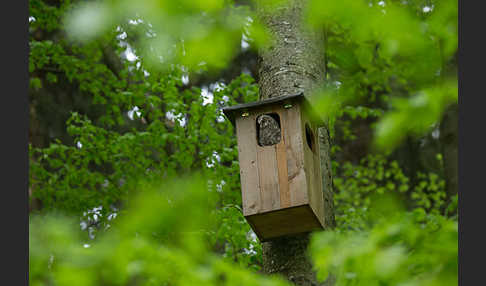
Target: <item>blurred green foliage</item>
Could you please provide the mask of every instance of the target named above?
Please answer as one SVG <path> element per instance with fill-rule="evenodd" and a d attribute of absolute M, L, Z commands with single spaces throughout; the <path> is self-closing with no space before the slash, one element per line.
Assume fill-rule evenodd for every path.
<path fill-rule="evenodd" d="M 380 150 L 390 150 L 396 147 L 408 134 L 421 135 L 430 130 L 436 122 L 440 121 L 443 112 L 449 105 L 457 103 L 457 0 L 431 1 L 418 0 L 410 1 L 356 1 L 352 0 L 336 1 L 310 1 L 307 18 L 310 25 L 325 31 L 326 38 L 327 84 L 316 98 L 316 105 L 332 122 L 338 119 L 343 106 L 367 106 L 371 104 L 385 110 L 376 127 L 375 146 Z"/>
<path fill-rule="evenodd" d="M 233 1 L 224 0 L 196 1 L 177 1 L 163 0 L 135 1 L 123 0 L 121 1 L 99 1 L 92 3 L 83 3 L 66 17 L 67 30 L 77 40 L 86 41 L 97 37 L 107 30 L 114 27 L 127 19 L 135 19 L 141 23 L 149 23 L 148 27 L 138 26 L 133 31 L 136 36 L 143 36 L 138 46 L 139 53 L 156 67 L 161 68 L 167 67 L 174 63 L 180 63 L 191 69 L 196 68 L 203 62 L 208 68 L 223 68 L 234 56 L 241 43 L 241 32 L 246 29 L 247 33 L 251 33 L 255 43 L 260 43 L 265 40 L 266 35 L 262 27 L 254 21 L 248 22 L 248 18 L 251 14 L 247 5 L 234 5 Z M 148 32 L 150 36 L 143 37 Z"/>
<path fill-rule="evenodd" d="M 407 213 L 396 211 L 385 218 L 375 221 L 375 226 L 369 230 L 357 232 L 323 232 L 314 236 L 310 248 L 319 278 L 323 280 L 331 273 L 337 277 L 336 286 L 348 285 L 458 285 L 458 259 L 457 255 L 458 247 L 457 242 L 458 228 L 457 221 L 450 220 L 440 215 L 425 215 L 419 211 Z"/>
<path fill-rule="evenodd" d="M 130 130 L 122 133 L 95 125 L 86 117 L 74 112 L 67 123 L 68 132 L 77 143 L 71 147 L 58 141 L 46 148 L 30 147 L 30 186 L 36 189 L 32 196 L 43 203 L 43 211 L 60 212 L 64 214 L 81 216 L 84 227 L 94 236 L 96 231 L 105 229 L 111 216 L 115 215 L 129 203 L 129 196 L 135 192 L 135 184 L 142 178 L 147 181 L 156 180 L 160 178 L 169 179 L 199 170 L 204 174 L 209 189 L 218 194 L 216 198 L 218 209 L 217 217 L 222 227 L 214 233 L 212 240 L 214 245 L 222 244 L 223 251 L 229 260 L 237 261 L 245 266 L 252 264 L 258 268 L 260 247 L 256 239 L 247 239 L 250 228 L 244 219 L 240 210 L 241 200 L 239 188 L 239 167 L 237 160 L 236 138 L 226 135 L 233 132 L 233 128 L 229 122 L 222 119 L 221 104 L 226 101 L 233 105 L 235 98 L 246 101 L 256 99 L 257 89 L 250 77 L 243 75 L 227 86 L 213 93 L 213 103 L 204 104 L 200 89 L 187 90 L 184 96 L 179 96 L 172 85 L 175 81 L 166 81 L 164 92 L 158 96 L 152 96 L 147 104 L 152 107 L 146 114 L 142 108 L 139 115 L 134 113 L 135 120 L 139 120 L 143 117 L 150 121 L 144 130 Z M 168 120 L 165 114 L 161 114 L 163 104 L 170 104 L 174 118 Z M 244 249 L 253 249 L 246 253 Z M 159 84 L 156 88 L 163 88 Z"/>
<path fill-rule="evenodd" d="M 208 245 L 209 237 L 214 233 L 214 205 L 216 193 L 208 189 L 205 181 L 198 176 L 172 182 L 163 180 L 137 185 L 144 190 L 143 195 L 135 197 L 120 219 L 114 222 L 109 232 L 103 233 L 93 242 L 84 236 L 74 221 L 65 217 L 48 215 L 31 218 L 29 226 L 30 235 L 29 274 L 30 285 L 197 285 L 289 285 L 278 277 L 265 277 L 239 267 L 235 264 L 211 253 Z"/>
<path fill-rule="evenodd" d="M 307 15 L 308 23 L 314 28 L 323 29 L 326 36 L 326 64 L 329 85 L 316 98 L 316 105 L 322 112 L 324 116 L 333 117 L 341 105 L 364 103 L 363 100 L 378 101 L 392 111 L 385 114 L 376 127 L 376 147 L 382 150 L 393 149 L 408 133 L 422 135 L 438 121 L 446 107 L 457 102 L 457 0 L 371 1 L 320 1 L 309 1 Z M 236 5 L 231 1 L 220 0 L 204 1 L 181 1 L 152 0 L 148 1 L 95 1 L 91 3 L 75 3 L 64 18 L 68 33 L 72 38 L 85 42 L 98 38 L 129 20 L 136 24 L 130 28 L 130 37 L 137 38 L 134 44 L 138 54 L 142 56 L 146 65 L 165 70 L 175 64 L 182 64 L 186 69 L 195 70 L 203 66 L 210 69 L 220 69 L 226 66 L 239 50 L 242 33 L 253 43 L 250 47 L 255 49 L 265 43 L 269 36 L 247 5 Z"/>
<path fill-rule="evenodd" d="M 368 155 L 358 164 L 347 162 L 341 165 L 333 161 L 334 182 L 334 200 L 337 207 L 335 211 L 336 221 L 340 228 L 351 230 L 363 230 L 370 226 L 370 212 L 374 206 L 374 201 L 381 197 L 388 195 L 393 195 L 402 202 L 403 208 L 430 214 L 449 216 L 454 216 L 457 211 L 457 197 L 448 202 L 446 195 L 444 179 L 432 172 L 425 174 L 418 171 L 417 176 L 418 182 L 411 187 L 410 178 L 406 176 L 396 160 L 391 161 L 382 155 Z"/>
<path fill-rule="evenodd" d="M 369 212 L 372 210 L 372 204 L 379 195 L 387 195 L 393 193 L 400 193 L 408 191 L 409 187 L 409 180 L 403 173 L 396 161 L 388 162 L 383 156 L 377 155 L 369 155 L 368 157 L 361 160 L 360 164 L 357 165 L 347 162 L 338 168 L 335 163 L 335 173 L 340 175 L 333 179 L 335 190 L 334 200 L 337 207 L 335 216 L 337 224 L 343 229 L 352 229 L 359 230 L 366 229 L 368 225 Z"/>
<path fill-rule="evenodd" d="M 141 108 L 133 112 L 133 120 L 147 120 L 143 130 L 134 129 L 122 132 L 95 125 L 88 117 L 73 112 L 67 123 L 67 130 L 74 140 L 76 146 L 67 146 L 58 141 L 46 148 L 31 148 L 31 184 L 40 190 L 35 195 L 42 198 L 47 209 L 54 208 L 76 213 L 100 205 L 107 210 L 131 189 L 131 181 L 141 178 L 154 179 L 160 177 L 169 178 L 201 169 L 214 181 L 213 188 L 223 179 L 231 181 L 231 174 L 238 173 L 236 145 L 236 139 L 226 135 L 234 131 L 232 125 L 223 119 L 220 109 L 223 103 L 234 104 L 237 97 L 245 101 L 254 100 L 257 95 L 257 88 L 250 77 L 243 75 L 221 90 L 213 92 L 213 103 L 203 104 L 204 99 L 199 88 L 187 90 L 181 94 L 176 88 L 182 84 L 171 75 L 153 83 L 150 89 L 154 91 L 148 96 L 126 92 L 121 96 Z M 169 116 L 162 111 L 169 110 Z M 226 94 L 232 94 L 224 100 Z M 113 104 L 114 109 L 120 107 Z M 92 192 L 97 188 L 100 192 Z"/>
<path fill-rule="evenodd" d="M 30 0 L 30 43 L 29 70 L 31 77 L 31 106 L 55 114 L 61 107 L 57 98 L 49 93 L 55 88 L 66 89 L 66 93 L 73 93 L 73 100 L 84 109 L 71 110 L 64 125 L 69 137 L 56 138 L 46 147 L 29 146 L 30 168 L 29 188 L 33 190 L 31 200 L 41 201 L 43 213 L 51 212 L 75 217 L 91 240 L 108 230 L 112 220 L 116 220 L 129 203 L 129 196 L 135 192 L 137 182 L 141 179 L 148 182 L 162 178 L 167 180 L 197 171 L 202 172 L 209 189 L 217 193 L 215 218 L 220 226 L 211 237 L 212 249 L 223 255 L 227 261 L 233 261 L 243 266 L 259 270 L 261 262 L 261 248 L 256 238 L 251 237 L 251 230 L 239 209 L 241 203 L 236 144 L 232 125 L 225 120 L 221 111 L 223 106 L 258 100 L 258 87 L 250 76 L 243 74 L 227 84 L 219 83 L 206 87 L 188 86 L 183 77 L 196 78 L 207 71 L 208 67 L 203 65 L 192 71 L 179 63 L 169 65 L 162 69 L 141 54 L 134 59 L 123 59 L 132 44 L 133 51 L 139 55 L 136 45 L 141 43 L 133 39 L 143 28 L 150 28 L 147 23 L 134 22 L 122 24 L 87 42 L 77 42 L 63 36 L 68 33 L 62 20 L 76 8 L 77 2 L 61 1 L 55 5 L 47 1 Z M 118 66 L 110 60 L 110 50 L 118 61 Z M 56 126 L 62 124 L 53 120 L 52 125 Z"/>
<path fill-rule="evenodd" d="M 70 111 L 64 126 L 71 142 L 55 137 L 48 146 L 29 146 L 32 198 L 42 202 L 42 211 L 31 213 L 29 277 L 31 285 L 285 285 L 281 280 L 262 277 L 256 273 L 261 267 L 261 246 L 242 215 L 236 142 L 233 127 L 222 115 L 220 107 L 258 100 L 258 88 L 251 76 L 243 74 L 229 83 L 203 87 L 187 85 L 185 77 L 192 79 L 225 67 L 237 55 L 243 34 L 252 49 L 260 46 L 268 36 L 249 7 L 225 0 L 199 1 L 58 1 L 54 6 L 50 1 L 30 0 L 30 43 L 29 66 L 31 93 L 41 94 L 31 98 L 31 104 L 49 111 L 63 104 L 41 92 L 57 87 L 65 88 L 83 108 Z M 332 145 L 332 155 L 340 155 L 346 146 L 360 139 L 351 125 L 355 119 L 369 120 L 376 128 L 374 141 L 379 149 L 392 150 L 409 134 L 422 135 L 435 126 L 448 106 L 457 102 L 456 58 L 457 54 L 457 0 L 376 1 L 343 0 L 339 1 L 311 1 L 307 19 L 314 28 L 322 29 L 326 36 L 326 85 L 314 104 L 330 121 L 331 139 L 339 137 L 343 142 Z M 457 281 L 457 196 L 446 199 L 444 177 L 432 172 L 417 172 L 413 182 L 400 163 L 387 155 L 367 154 L 356 161 L 333 159 L 333 169 L 336 230 L 315 234 L 310 250 L 318 274 L 323 280 L 330 271 L 337 276 L 337 285 L 455 285 Z M 118 64 L 106 60 L 110 50 L 121 60 Z M 199 177 L 188 177 L 198 171 Z M 50 124 L 62 124 L 54 120 Z"/>

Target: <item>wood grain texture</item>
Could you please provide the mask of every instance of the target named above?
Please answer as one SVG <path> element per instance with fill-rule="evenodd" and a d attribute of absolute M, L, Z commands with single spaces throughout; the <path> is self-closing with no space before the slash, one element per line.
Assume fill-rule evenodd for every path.
<path fill-rule="evenodd" d="M 291 206 L 289 186 L 287 166 L 286 149 L 284 144 L 279 144 L 276 146 L 277 156 L 278 174 L 279 188 L 280 204 L 280 208 L 285 208 Z"/>
<path fill-rule="evenodd" d="M 275 145 L 271 146 L 266 146 L 264 147 L 256 146 L 257 157 L 259 177 L 261 196 L 261 212 L 276 210 L 280 208 L 279 184 L 278 175 L 276 152 L 276 146 Z"/>
<path fill-rule="evenodd" d="M 286 146 L 288 180 L 290 197 L 290 206 L 296 206 L 308 203 L 307 188 L 307 184 L 305 178 L 304 167 L 303 146 L 300 107 L 297 105 L 283 111 L 281 117 L 282 123 L 285 127 L 284 132 L 284 139 Z"/>
<path fill-rule="evenodd" d="M 238 147 L 238 152 L 240 168 L 240 176 L 242 196 L 243 212 L 245 216 L 260 212 L 262 208 L 261 201 L 260 181 L 259 178 L 258 170 L 256 134 L 255 115 L 251 115 L 248 117 L 240 117 L 236 119 L 236 124 Z"/>
<path fill-rule="evenodd" d="M 303 113 L 301 123 L 302 137 L 304 142 L 303 145 L 304 167 L 305 178 L 307 186 L 306 190 L 308 197 L 308 203 L 312 202 L 313 198 L 313 191 L 312 191 L 315 187 L 314 173 L 313 156 L 313 152 L 309 147 L 306 140 L 305 130 L 305 126 L 308 122 L 306 117 Z"/>
<path fill-rule="evenodd" d="M 286 124 L 282 119 L 284 116 L 281 110 L 275 111 L 279 116 L 281 120 L 281 131 L 282 139 L 279 144 L 276 145 L 276 154 L 278 170 L 279 191 L 280 201 L 280 208 L 286 208 L 291 206 L 290 196 L 289 183 L 287 160 L 287 151 L 286 144 L 287 144 L 285 135 L 288 131 Z"/>
<path fill-rule="evenodd" d="M 273 238 L 318 230 L 323 228 L 309 205 L 302 205 L 304 206 L 293 207 L 246 217 L 247 220 L 261 241 L 267 241 Z"/>

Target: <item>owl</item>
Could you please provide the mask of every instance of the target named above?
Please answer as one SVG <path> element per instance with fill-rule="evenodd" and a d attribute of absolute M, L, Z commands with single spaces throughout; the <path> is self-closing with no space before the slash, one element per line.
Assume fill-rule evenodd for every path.
<path fill-rule="evenodd" d="M 258 130 L 258 142 L 260 146 L 267 146 L 274 145 L 280 142 L 281 138 L 281 132 L 279 124 L 275 118 L 269 115 L 261 115 L 257 118 Z"/>

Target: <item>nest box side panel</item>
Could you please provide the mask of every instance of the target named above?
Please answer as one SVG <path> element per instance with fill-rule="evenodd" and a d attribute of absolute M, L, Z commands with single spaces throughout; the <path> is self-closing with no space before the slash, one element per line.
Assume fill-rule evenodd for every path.
<path fill-rule="evenodd" d="M 235 119 L 237 138 L 238 152 L 240 171 L 240 176 L 242 196 L 243 213 L 245 216 L 255 214 L 260 212 L 262 208 L 261 201 L 260 180 L 258 170 L 256 132 L 256 126 L 254 123 L 257 117 L 253 114 L 247 117 L 239 117 Z"/>
<path fill-rule="evenodd" d="M 307 109 L 302 109 L 302 127 L 303 131 L 302 136 L 305 142 L 304 144 L 304 168 L 306 176 L 306 181 L 308 185 L 307 191 L 309 198 L 309 203 L 315 215 L 323 227 L 324 225 L 324 201 L 320 165 L 320 161 L 318 141 L 317 135 L 318 136 L 316 124 L 312 121 Z"/>
<path fill-rule="evenodd" d="M 285 109 L 282 113 L 281 119 L 283 128 L 283 139 L 285 143 L 287 164 L 287 175 L 290 198 L 290 206 L 297 206 L 309 203 L 307 191 L 307 183 L 304 168 L 304 150 L 302 132 L 303 134 L 302 127 L 300 107 L 298 104 L 294 104 L 291 108 Z"/>

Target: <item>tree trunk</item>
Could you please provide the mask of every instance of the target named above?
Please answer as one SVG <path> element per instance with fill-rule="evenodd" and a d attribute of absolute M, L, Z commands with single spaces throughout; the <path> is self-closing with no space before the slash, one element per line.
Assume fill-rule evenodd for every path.
<path fill-rule="evenodd" d="M 324 81 L 324 34 L 312 31 L 303 25 L 303 14 L 306 2 L 302 0 L 290 0 L 276 6 L 274 4 L 270 6 L 262 1 L 258 2 L 257 11 L 259 19 L 269 30 L 273 38 L 271 43 L 259 51 L 259 78 L 260 100 L 278 96 L 293 95 L 302 92 L 307 95 Z M 309 233 L 299 235 L 280 238 L 263 243 L 263 271 L 269 274 L 281 274 L 296 285 L 333 285 L 332 277 L 324 283 L 319 284 L 313 271 L 311 262 L 307 254 L 307 249 L 309 241 Z M 321 161 L 322 178 L 324 189 L 325 228 L 331 228 L 335 225 L 333 209 L 331 165 L 329 156 L 330 148 L 328 128 L 324 126 L 319 129 L 319 146 Z"/>
<path fill-rule="evenodd" d="M 440 134 L 441 148 L 444 166 L 444 173 L 446 181 L 446 190 L 448 198 L 449 199 L 458 192 L 458 121 L 458 105 L 456 104 L 447 109 L 440 125 Z"/>

